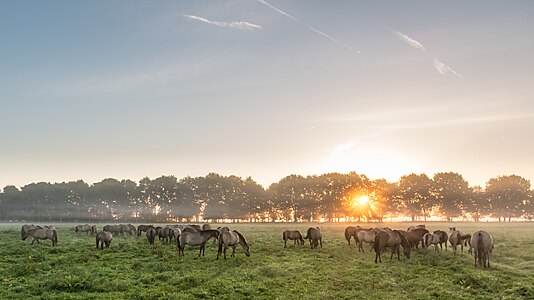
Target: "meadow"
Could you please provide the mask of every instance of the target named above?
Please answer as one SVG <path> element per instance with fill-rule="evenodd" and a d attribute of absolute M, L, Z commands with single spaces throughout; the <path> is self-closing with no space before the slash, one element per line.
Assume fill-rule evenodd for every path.
<path fill-rule="evenodd" d="M 231 224 L 230 228 L 239 230 L 246 236 L 251 248 L 251 257 L 246 257 L 239 246 L 236 251 L 236 257 L 216 260 L 216 246 L 208 242 L 205 257 L 197 258 L 198 248 L 187 247 L 183 258 L 178 258 L 175 244 L 161 244 L 149 245 L 144 234 L 139 238 L 132 236 L 114 236 L 110 249 L 95 250 L 95 236 L 77 235 L 73 232 L 74 224 L 58 224 L 59 245 L 53 248 L 49 240 L 31 246 L 31 238 L 23 242 L 20 237 L 20 224 L 0 224 L 0 299 L 312 299 L 534 299 L 534 226 L 530 223 L 439 223 L 427 223 L 428 230 L 445 229 L 453 225 L 468 234 L 482 228 L 491 233 L 495 240 L 495 248 L 491 257 L 492 269 L 474 268 L 474 258 L 467 253 L 454 255 L 451 249 L 437 253 L 420 249 L 413 252 L 410 259 L 401 256 L 401 261 L 389 259 L 389 249 L 383 257 L 383 263 L 374 264 L 374 253 L 365 245 L 366 254 L 359 253 L 353 242 L 349 246 L 344 237 L 344 229 L 348 224 L 317 224 L 323 231 L 323 248 L 311 250 L 308 243 L 303 246 L 295 246 L 288 240 L 288 247 L 283 249 L 282 232 L 286 229 L 297 229 L 304 233 L 311 224 Z M 380 225 L 404 230 L 413 223 L 384 223 Z M 360 224 L 371 228 L 373 224 Z M 98 224 L 100 230 L 103 224 Z"/>

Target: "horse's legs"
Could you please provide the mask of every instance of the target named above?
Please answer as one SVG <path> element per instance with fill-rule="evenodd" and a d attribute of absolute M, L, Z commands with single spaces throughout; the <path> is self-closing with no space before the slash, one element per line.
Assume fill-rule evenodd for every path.
<path fill-rule="evenodd" d="M 227 247 L 225 244 L 224 248 L 224 252 L 223 250 L 224 255 L 224 259 L 226 259 L 226 255 Z"/>
<path fill-rule="evenodd" d="M 475 251 L 474 256 L 475 262 L 474 265 L 476 269 L 477 264 L 477 260 L 478 254 L 477 256 L 477 251 Z"/>
<path fill-rule="evenodd" d="M 232 252 L 231 257 L 235 257 L 235 252 L 236 246 L 233 246 L 232 248 Z"/>
<path fill-rule="evenodd" d="M 321 248 L 322 248 L 322 238 L 319 239 L 319 240 Z"/>
<path fill-rule="evenodd" d="M 463 242 L 460 243 L 461 249 L 461 255 L 463 255 Z"/>
<path fill-rule="evenodd" d="M 288 247 L 287 246 L 287 239 L 285 239 L 284 242 L 284 248 Z"/>

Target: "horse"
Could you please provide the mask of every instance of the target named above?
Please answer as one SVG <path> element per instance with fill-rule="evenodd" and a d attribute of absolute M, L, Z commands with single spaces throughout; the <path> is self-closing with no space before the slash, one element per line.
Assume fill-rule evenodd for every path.
<path fill-rule="evenodd" d="M 118 225 L 106 225 L 103 227 L 103 231 L 105 231 L 109 232 L 113 234 L 117 234 L 121 233 L 120 228 Z"/>
<path fill-rule="evenodd" d="M 301 234 L 298 230 L 290 231 L 291 230 L 286 230 L 283 232 L 284 248 L 288 247 L 287 246 L 287 240 L 294 240 L 294 245 L 298 243 L 300 245 L 304 245 L 304 240 Z"/>
<path fill-rule="evenodd" d="M 193 228 L 197 230 L 197 231 L 201 231 L 202 229 L 200 225 L 194 224 L 190 224 L 186 226 L 192 228 Z"/>
<path fill-rule="evenodd" d="M 226 231 L 230 231 L 229 227 L 223 226 L 225 227 L 218 227 L 217 230 L 221 233 Z"/>
<path fill-rule="evenodd" d="M 232 252 L 231 257 L 235 257 L 235 250 L 237 245 L 241 245 L 244 251 L 246 256 L 249 257 L 250 255 L 250 248 L 245 238 L 242 234 L 235 230 L 231 231 L 233 232 L 227 231 L 221 233 L 218 239 L 219 240 L 219 244 L 217 256 L 217 260 L 222 253 L 224 255 L 224 259 L 226 259 L 226 251 L 228 246 L 232 247 Z"/>
<path fill-rule="evenodd" d="M 344 231 L 345 238 L 350 246 L 350 243 L 351 237 L 354 237 L 355 241 L 355 243 L 358 243 L 357 233 L 361 230 L 361 228 L 358 224 L 357 226 L 349 226 L 345 228 L 345 233 Z"/>
<path fill-rule="evenodd" d="M 35 227 L 35 225 L 31 224 L 32 225 L 28 225 L 24 224 L 26 225 L 22 225 L 21 230 L 21 236 L 22 240 L 25 240 L 25 235 L 27 238 L 27 234 L 30 229 L 34 229 Z"/>
<path fill-rule="evenodd" d="M 357 237 L 356 241 L 358 242 L 358 248 L 359 252 L 365 253 L 364 249 L 363 248 L 363 242 L 370 243 L 372 248 L 375 238 L 376 234 L 371 230 L 373 229 L 363 229 L 359 231 L 357 233 Z"/>
<path fill-rule="evenodd" d="M 423 248 L 427 249 L 426 253 L 427 252 L 428 254 L 428 248 L 430 245 L 434 245 L 434 250 L 435 252 L 439 252 L 438 247 L 439 242 L 440 244 L 441 238 L 441 234 L 428 233 L 424 235 L 423 240 Z"/>
<path fill-rule="evenodd" d="M 202 225 L 202 230 L 208 230 L 212 229 L 210 225 L 211 224 L 206 224 L 208 223 Z"/>
<path fill-rule="evenodd" d="M 432 233 L 437 234 L 438 234 L 440 238 L 439 244 L 441 251 L 443 248 L 443 244 L 445 244 L 445 250 L 447 251 L 448 234 L 444 231 L 440 230 L 437 230 Z"/>
<path fill-rule="evenodd" d="M 153 225 L 141 225 L 137 226 L 137 234 L 138 238 L 140 236 L 142 232 L 146 232 L 149 228 L 154 228 Z"/>
<path fill-rule="evenodd" d="M 149 243 L 150 244 L 154 244 L 154 242 L 156 235 L 156 229 L 153 227 L 149 227 L 146 231 L 146 236 Z"/>
<path fill-rule="evenodd" d="M 416 229 L 426 229 L 426 225 L 422 224 L 419 225 L 411 226 L 408 227 L 407 231 L 410 231 Z"/>
<path fill-rule="evenodd" d="M 105 231 L 101 231 L 96 234 L 96 249 L 98 249 L 99 248 L 99 244 L 100 242 L 100 249 L 103 250 L 105 243 L 106 248 L 109 248 L 110 244 L 112 240 L 112 233 L 110 232 Z"/>
<path fill-rule="evenodd" d="M 137 230 L 135 226 L 131 224 L 127 224 L 126 227 L 127 225 L 127 232 L 131 235 L 135 235 L 137 234 Z"/>
<path fill-rule="evenodd" d="M 174 228 L 172 228 L 170 233 L 172 234 L 172 238 L 173 237 L 177 240 L 181 234 L 182 232 L 180 228 L 176 227 Z"/>
<path fill-rule="evenodd" d="M 381 231 L 376 235 L 374 243 L 375 257 L 375 264 L 379 261 L 381 262 L 381 252 L 385 251 L 386 246 L 391 248 L 391 255 L 390 259 L 394 258 L 393 257 L 394 253 L 397 253 L 398 259 L 400 262 L 400 246 L 404 247 L 403 248 L 403 253 L 409 260 L 410 256 L 411 247 L 406 239 L 403 234 L 397 230 L 394 230 L 390 232 L 385 231 Z"/>
<path fill-rule="evenodd" d="M 319 242 L 322 249 L 322 236 L 321 231 L 319 227 L 314 228 L 310 227 L 311 228 L 308 228 L 306 237 L 303 238 L 305 239 L 309 239 L 311 249 L 317 248 Z"/>
<path fill-rule="evenodd" d="M 449 241 L 453 250 L 454 254 L 456 254 L 457 250 L 457 246 L 460 245 L 461 251 L 462 256 L 463 254 L 464 243 L 467 247 L 467 243 L 471 243 L 470 236 L 469 234 L 464 235 L 458 230 L 454 227 L 449 228 L 449 229 L 451 233 L 449 236 Z"/>
<path fill-rule="evenodd" d="M 39 245 L 39 240 L 43 240 L 50 239 L 52 242 L 52 246 L 56 246 L 58 241 L 58 238 L 57 231 L 53 229 L 47 229 L 33 228 L 27 230 L 22 237 L 22 240 L 24 240 L 29 236 L 33 236 L 32 245 L 36 240 Z"/>
<path fill-rule="evenodd" d="M 82 232 L 86 232 L 86 236 L 87 235 L 90 233 L 92 233 L 92 226 L 88 224 L 84 224 L 86 225 L 78 225 L 75 227 L 75 231 L 78 235 L 79 234 Z"/>
<path fill-rule="evenodd" d="M 184 230 L 177 240 L 177 245 L 179 253 L 179 256 L 184 256 L 184 249 L 186 244 L 192 246 L 200 246 L 199 257 L 204 255 L 206 242 L 211 238 L 215 238 L 217 239 L 219 235 L 219 231 L 215 230 L 209 230 L 194 232 L 185 231 L 185 227 Z"/>
<path fill-rule="evenodd" d="M 412 248 L 418 248 L 419 242 L 423 242 L 422 241 L 425 234 L 426 234 L 430 232 L 426 229 L 420 228 L 416 228 L 409 231 L 398 230 L 407 239 L 409 243 Z"/>
<path fill-rule="evenodd" d="M 494 241 L 492 237 L 488 232 L 484 231 L 476 231 L 472 236 L 470 241 L 473 248 L 474 255 L 475 261 L 475 268 L 477 265 L 477 260 L 480 267 L 484 266 L 484 268 L 490 268 L 490 254 L 492 253 L 494 246 Z"/>
<path fill-rule="evenodd" d="M 96 236 L 97 230 L 97 226 L 96 225 L 92 225 L 91 228 L 91 234 L 95 234 Z"/>
<path fill-rule="evenodd" d="M 160 242 L 163 238 L 163 241 L 169 243 L 170 241 L 170 233 L 171 229 L 170 227 L 166 227 L 159 231 L 159 235 Z"/>

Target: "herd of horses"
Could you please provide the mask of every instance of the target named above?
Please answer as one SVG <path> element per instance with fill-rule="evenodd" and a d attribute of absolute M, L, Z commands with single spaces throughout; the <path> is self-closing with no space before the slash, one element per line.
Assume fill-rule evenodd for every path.
<path fill-rule="evenodd" d="M 349 226 L 344 230 L 345 238 L 350 246 L 352 238 L 358 247 L 359 252 L 365 252 L 364 243 L 370 244 L 370 249 L 375 251 L 375 263 L 382 262 L 381 255 L 387 248 L 391 249 L 391 260 L 395 254 L 400 261 L 401 248 L 404 256 L 409 259 L 412 250 L 421 247 L 427 252 L 432 245 L 437 253 L 445 247 L 446 252 L 449 242 L 455 255 L 459 246 L 463 256 L 464 247 L 469 246 L 468 253 L 474 255 L 476 265 L 490 268 L 490 255 L 494 247 L 493 237 L 487 231 L 478 231 L 472 234 L 464 234 L 454 227 L 449 228 L 449 233 L 441 230 L 430 232 L 425 225 L 410 226 L 407 230 L 395 230 L 387 227 L 381 228 L 365 228 L 358 226 Z M 204 256 L 206 243 L 210 240 L 218 244 L 217 259 L 222 255 L 226 260 L 226 252 L 228 248 L 232 248 L 231 258 L 235 256 L 236 247 L 241 246 L 246 256 L 250 256 L 250 247 L 245 237 L 236 230 L 230 230 L 227 226 L 214 229 L 208 224 L 201 225 L 191 224 L 176 224 L 163 226 L 141 225 L 136 227 L 131 224 L 105 225 L 102 231 L 98 231 L 96 225 L 76 225 L 74 231 L 78 234 L 84 233 L 96 236 L 96 249 L 109 248 L 114 235 L 135 235 L 139 238 L 144 231 L 148 244 L 154 244 L 156 237 L 163 243 L 176 243 L 179 256 L 184 256 L 184 250 L 186 245 L 199 247 L 198 257 Z M 317 227 L 309 227 L 304 238 L 298 230 L 287 230 L 283 231 L 284 248 L 286 248 L 288 239 L 294 241 L 294 245 L 304 245 L 305 239 L 309 241 L 311 249 L 323 246 L 321 229 Z M 33 237 L 32 245 L 35 241 L 50 239 L 53 246 L 57 245 L 58 239 L 57 231 L 54 226 L 23 225 L 21 229 L 21 237 L 23 241 L 29 236 Z"/>

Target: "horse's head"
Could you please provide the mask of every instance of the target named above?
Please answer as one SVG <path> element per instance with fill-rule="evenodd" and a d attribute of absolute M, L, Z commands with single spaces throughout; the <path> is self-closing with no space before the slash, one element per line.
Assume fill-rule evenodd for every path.
<path fill-rule="evenodd" d="M 449 227 L 449 231 L 452 232 L 456 231 L 456 228 L 454 227 Z"/>
<path fill-rule="evenodd" d="M 250 247 L 247 245 L 244 249 L 245 254 L 248 258 L 250 255 Z"/>

